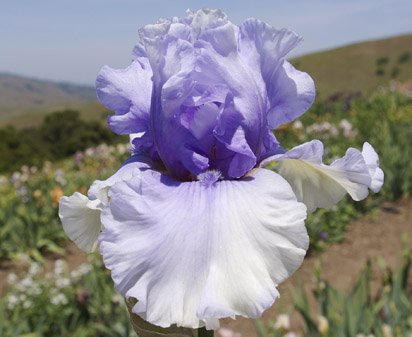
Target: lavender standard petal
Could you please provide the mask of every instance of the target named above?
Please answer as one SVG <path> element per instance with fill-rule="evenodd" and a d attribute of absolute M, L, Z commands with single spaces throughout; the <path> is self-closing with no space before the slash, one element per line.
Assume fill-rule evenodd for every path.
<path fill-rule="evenodd" d="M 171 175 L 180 180 L 189 180 L 201 172 L 211 169 L 218 169 L 226 179 L 242 177 L 263 158 L 280 151 L 280 147 L 271 130 L 274 126 L 294 118 L 304 112 L 312 102 L 313 83 L 308 76 L 295 70 L 284 59 L 287 53 L 300 41 L 300 37 L 287 30 L 277 30 L 263 23 L 253 19 L 248 20 L 239 27 L 230 22 L 224 13 L 218 10 L 204 10 L 189 12 L 185 18 L 174 18 L 143 27 L 139 32 L 140 40 L 133 53 L 135 67 L 149 68 L 152 73 L 150 113 L 142 118 L 141 109 L 136 109 L 137 104 L 127 105 L 136 99 L 140 85 L 132 70 L 123 74 L 104 71 L 99 89 L 104 88 L 115 88 L 114 93 L 109 95 L 109 106 L 117 110 L 117 114 L 109 119 L 111 126 L 119 132 L 140 133 L 140 137 L 133 137 L 134 151 L 152 155 L 152 159 L 161 161 Z M 125 99 L 117 102 L 117 95 Z M 127 81 L 129 88 L 121 86 Z"/>
<path fill-rule="evenodd" d="M 113 131 L 119 134 L 128 134 L 148 131 L 149 125 L 149 116 L 152 87 L 151 76 L 152 78 L 152 72 L 149 66 L 147 59 L 142 59 L 135 61 L 126 69 L 112 69 L 106 66 L 101 69 L 96 81 L 97 95 L 102 104 L 117 113 L 108 117 L 108 122 Z"/>

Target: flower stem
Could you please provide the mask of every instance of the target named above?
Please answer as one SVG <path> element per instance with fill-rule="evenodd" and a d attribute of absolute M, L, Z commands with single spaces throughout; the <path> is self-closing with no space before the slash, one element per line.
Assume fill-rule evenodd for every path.
<path fill-rule="evenodd" d="M 213 337 L 214 335 L 214 330 L 206 330 L 206 328 L 202 327 L 204 328 L 199 328 L 198 331 L 198 337 Z"/>

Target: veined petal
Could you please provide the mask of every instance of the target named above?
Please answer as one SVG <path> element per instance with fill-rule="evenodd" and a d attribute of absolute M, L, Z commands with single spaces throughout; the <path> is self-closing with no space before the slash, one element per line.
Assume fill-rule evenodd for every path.
<path fill-rule="evenodd" d="M 179 182 L 157 172 L 148 170 L 130 180 L 116 184 L 109 192 L 111 202 L 102 213 L 103 230 L 99 239 L 101 252 L 106 266 L 110 269 L 117 289 L 128 298 L 132 297 L 139 300 L 132 310 L 150 323 L 162 327 L 173 325 L 195 328 L 205 325 L 209 329 L 218 327 L 220 318 L 241 315 L 249 317 L 259 317 L 278 297 L 277 285 L 293 273 L 300 265 L 308 247 L 308 238 L 304 224 L 307 208 L 297 201 L 288 183 L 277 174 L 265 169 L 256 169 L 248 176 L 236 181 L 224 180 L 207 181 L 187 182 Z"/>
<path fill-rule="evenodd" d="M 371 145 L 367 142 L 364 142 L 362 150 L 362 155 L 367 165 L 371 178 L 371 183 L 369 187 L 373 192 L 378 193 L 381 188 L 383 184 L 384 180 L 384 174 L 382 170 L 379 166 L 379 158 L 377 154 Z"/>
<path fill-rule="evenodd" d="M 129 298 L 126 302 L 127 307 L 130 315 L 130 321 L 134 329 L 138 336 L 149 337 L 198 337 L 197 330 L 193 329 L 173 326 L 168 328 L 161 328 L 152 324 L 151 324 L 144 320 L 139 316 L 132 312 L 132 308 L 134 307 L 137 302 L 137 300 L 133 298 Z"/>
<path fill-rule="evenodd" d="M 310 142 L 300 145 L 283 154 L 279 154 L 266 159 L 259 165 L 263 166 L 274 161 L 278 161 L 278 173 L 290 183 L 299 201 L 302 201 L 307 206 L 309 213 L 320 207 L 331 207 L 343 198 L 347 192 L 354 200 L 358 201 L 367 197 L 368 193 L 368 187 L 370 187 L 372 179 L 366 162 L 362 153 L 358 150 L 353 148 L 349 148 L 344 157 L 336 160 L 330 165 L 326 165 L 322 163 L 323 153 L 323 145 L 318 139 Z"/>
<path fill-rule="evenodd" d="M 277 71 L 276 75 L 272 81 L 272 91 L 267 90 L 270 101 L 270 109 L 268 113 L 268 122 L 270 127 L 275 129 L 280 125 L 292 121 L 307 111 L 312 104 L 315 98 L 315 87 L 313 79 L 306 73 L 296 70 L 288 61 L 283 61 L 281 66 Z"/>
<path fill-rule="evenodd" d="M 244 61 L 253 69 L 260 70 L 254 72 L 254 76 L 257 83 L 263 81 L 267 91 L 267 97 L 269 101 L 269 106 L 267 120 L 270 128 L 274 129 L 281 124 L 289 122 L 301 115 L 310 107 L 314 100 L 315 96 L 315 88 L 313 80 L 308 74 L 296 70 L 289 62 L 285 61 L 286 55 L 302 40 L 300 36 L 289 30 L 285 29 L 276 29 L 256 19 L 251 18 L 245 21 L 240 27 L 239 52 Z"/>
<path fill-rule="evenodd" d="M 100 71 L 96 80 L 97 95 L 101 103 L 110 109 L 117 113 L 108 117 L 108 121 L 109 125 L 113 131 L 119 134 L 128 134 L 148 131 L 150 105 L 152 88 L 152 71 L 149 65 L 147 58 L 140 57 L 139 59 L 134 61 L 127 69 L 113 69 L 107 66 L 103 67 Z"/>
<path fill-rule="evenodd" d="M 83 194 L 76 192 L 71 197 L 64 196 L 60 199 L 59 206 L 59 216 L 63 225 L 63 228 L 68 237 L 82 250 L 86 252 L 91 252 L 95 250 L 99 233 L 100 233 L 101 227 L 100 217 L 102 204 L 100 200 L 90 200 Z"/>
<path fill-rule="evenodd" d="M 257 19 L 251 18 L 244 21 L 240 27 L 240 40 L 239 38 L 240 53 L 251 68 L 257 68 L 261 69 L 261 75 L 267 86 L 270 86 L 271 81 L 274 74 L 287 54 L 301 42 L 302 38 L 293 32 L 287 29 L 276 29 Z"/>

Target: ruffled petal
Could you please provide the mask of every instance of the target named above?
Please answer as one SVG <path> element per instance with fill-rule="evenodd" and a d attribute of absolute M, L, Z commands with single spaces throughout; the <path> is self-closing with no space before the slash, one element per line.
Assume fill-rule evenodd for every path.
<path fill-rule="evenodd" d="M 117 113 L 108 117 L 108 122 L 111 129 L 118 134 L 126 134 L 144 132 L 148 130 L 150 108 L 152 87 L 152 72 L 147 59 L 142 57 L 133 62 L 127 69 L 113 69 L 107 66 L 103 67 L 99 73 L 96 82 L 97 95 L 101 103 L 110 109 Z"/>
<path fill-rule="evenodd" d="M 121 168 L 117 172 L 107 179 L 103 181 L 101 180 L 95 180 L 91 186 L 88 191 L 88 196 L 91 200 L 98 199 L 106 204 L 109 202 L 108 196 L 108 192 L 111 187 L 118 182 L 131 179 L 134 176 L 140 173 L 140 171 L 150 168 L 154 168 L 155 164 L 151 160 L 144 156 L 138 155 L 134 155 L 124 162 Z"/>
<path fill-rule="evenodd" d="M 224 175 L 229 178 L 237 178 L 242 176 L 256 165 L 256 155 L 260 152 L 263 145 L 264 134 L 266 130 L 263 128 L 266 111 L 266 94 L 263 86 L 255 81 L 253 74 L 253 69 L 248 68 L 239 55 L 235 44 L 232 40 L 236 38 L 238 32 L 232 24 L 228 24 L 220 28 L 223 32 L 209 32 L 217 35 L 216 40 L 227 39 L 226 46 L 230 49 L 226 50 L 218 49 L 218 44 L 204 41 L 198 43 L 203 47 L 199 51 L 197 64 L 202 74 L 208 74 L 201 80 L 213 83 L 219 83 L 226 88 L 227 95 L 221 105 L 222 110 L 216 121 L 216 125 L 213 131 L 216 140 L 213 144 L 210 157 L 212 165 L 209 167 L 221 170 Z"/>
<path fill-rule="evenodd" d="M 323 145 L 318 139 L 298 146 L 283 154 L 276 155 L 264 160 L 260 165 L 263 166 L 274 161 L 278 161 L 278 173 L 290 183 L 299 201 L 302 201 L 307 206 L 309 213 L 320 207 L 330 207 L 334 205 L 343 198 L 347 192 L 354 200 L 358 201 L 367 197 L 368 193 L 368 187 L 370 187 L 372 179 L 366 162 L 362 153 L 358 150 L 353 148 L 349 148 L 344 157 L 336 160 L 330 165 L 326 165 L 322 163 L 323 153 Z"/>
<path fill-rule="evenodd" d="M 285 29 L 277 29 L 255 18 L 251 18 L 244 21 L 240 26 L 240 34 L 239 45 L 240 53 L 245 61 L 253 69 L 257 68 L 261 70 L 261 75 L 265 83 L 269 84 L 277 69 L 281 64 L 280 62 L 285 58 L 287 54 L 301 42 L 302 38 L 292 31 Z"/>
<path fill-rule="evenodd" d="M 291 64 L 284 60 L 287 54 L 301 42 L 302 38 L 290 30 L 284 29 L 276 29 L 256 19 L 252 18 L 245 21 L 240 27 L 239 52 L 244 62 L 248 64 L 251 69 L 256 69 L 253 74 L 257 83 L 263 82 L 266 89 L 269 102 L 268 115 L 267 117 L 270 128 L 274 129 L 281 124 L 289 122 L 301 115 L 310 107 L 314 100 L 315 96 L 315 88 L 313 80 L 308 74 L 296 70 Z"/>
<path fill-rule="evenodd" d="M 199 35 L 206 30 L 208 30 L 219 27 L 227 23 L 228 21 L 226 14 L 219 9 L 210 9 L 204 8 L 195 12 L 188 12 L 187 23 L 190 23 L 191 26 L 196 35 Z"/>
<path fill-rule="evenodd" d="M 128 159 L 116 173 L 104 181 L 97 180 L 93 183 L 88 192 L 88 197 L 77 192 L 69 197 L 65 196 L 61 198 L 59 205 L 59 214 L 64 230 L 70 239 L 75 242 L 78 247 L 87 253 L 95 250 L 98 236 L 102 227 L 100 219 L 101 210 L 109 201 L 108 192 L 111 187 L 118 182 L 130 179 L 139 174 L 143 170 L 156 167 L 148 158 L 139 155 L 135 155 Z"/>
<path fill-rule="evenodd" d="M 95 250 L 97 243 L 98 236 L 101 230 L 101 226 L 100 217 L 102 204 L 100 200 L 90 200 L 85 196 L 77 192 L 70 197 L 64 196 L 60 199 L 59 206 L 59 216 L 63 225 L 63 228 L 68 237 L 82 250 L 86 252 L 91 252 Z"/>
<path fill-rule="evenodd" d="M 126 302 L 127 306 L 130 316 L 130 321 L 134 329 L 138 336 L 147 337 L 163 337 L 167 336 L 170 337 L 199 337 L 197 332 L 198 331 L 194 329 L 178 327 L 174 326 L 167 328 L 161 328 L 157 326 L 151 324 L 144 320 L 139 316 L 132 312 L 132 308 L 136 305 L 137 300 L 133 298 L 129 298 Z"/>
<path fill-rule="evenodd" d="M 272 91 L 268 91 L 268 95 L 271 102 L 268 114 L 268 122 L 270 127 L 274 129 L 280 125 L 292 121 L 307 111 L 314 101 L 316 95 L 314 81 L 307 73 L 296 70 L 289 62 L 283 61 L 282 65 L 277 71 L 276 75 L 273 80 L 273 86 Z"/>
<path fill-rule="evenodd" d="M 362 155 L 367 165 L 371 179 L 371 183 L 369 187 L 372 191 L 376 193 L 380 190 L 383 185 L 384 179 L 384 172 L 380 169 L 379 164 L 379 158 L 376 152 L 371 145 L 367 142 L 365 142 L 362 149 Z"/>
<path fill-rule="evenodd" d="M 132 310 L 150 323 L 163 327 L 173 325 L 195 328 L 205 325 L 209 329 L 218 327 L 220 318 L 241 315 L 249 317 L 259 317 L 278 297 L 277 285 L 293 273 L 301 264 L 308 246 L 308 238 L 304 224 L 307 208 L 297 201 L 288 183 L 277 174 L 265 169 L 256 169 L 248 176 L 236 181 L 218 180 L 220 174 L 213 174 L 212 180 L 205 174 L 196 182 L 179 182 L 157 172 L 148 170 L 130 180 L 116 184 L 109 192 L 111 202 L 102 213 L 103 230 L 99 239 L 101 252 L 106 266 L 111 271 L 117 290 L 127 297 L 137 298 L 138 302 Z"/>
<path fill-rule="evenodd" d="M 222 113 L 216 126 L 213 131 L 215 138 L 231 152 L 229 161 L 221 161 L 216 165 L 219 170 L 226 173 L 228 177 L 235 178 L 241 177 L 255 166 L 256 162 L 256 157 L 249 145 L 246 138 L 246 133 L 244 127 L 242 126 L 243 116 L 237 111 L 233 103 L 227 105 L 226 109 Z"/>
<path fill-rule="evenodd" d="M 152 39 L 145 38 L 144 42 L 154 74 L 154 90 L 150 116 L 151 120 L 152 131 L 159 157 L 172 174 L 179 177 L 184 178 L 189 174 L 187 167 L 191 167 L 194 163 L 189 160 L 178 151 L 175 150 L 185 148 L 187 143 L 193 151 L 197 143 L 195 136 L 184 126 L 180 122 L 180 108 L 191 92 L 193 88 L 194 82 L 192 75 L 195 59 L 194 48 L 188 41 L 176 38 L 172 35 L 168 35 L 163 39 L 156 38 Z M 196 172 L 200 169 L 195 166 Z"/>

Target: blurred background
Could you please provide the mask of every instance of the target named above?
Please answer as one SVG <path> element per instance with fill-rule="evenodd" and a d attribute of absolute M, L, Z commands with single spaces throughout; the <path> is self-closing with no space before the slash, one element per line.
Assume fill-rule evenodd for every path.
<path fill-rule="evenodd" d="M 311 240 L 311 248 L 301 269 L 281 287 L 282 298 L 258 322 L 242 319 L 224 321 L 216 336 L 229 337 L 303 336 L 364 337 L 412 336 L 412 280 L 410 276 L 412 225 L 412 141 L 412 1 L 406 0 L 288 1 L 211 1 L 164 0 L 14 1 L 4 0 L 0 5 L 0 336 L 134 336 L 122 298 L 113 289 L 109 273 L 103 267 L 98 255 L 85 255 L 69 242 L 62 229 L 57 214 L 59 197 L 78 191 L 85 193 L 94 179 L 104 179 L 111 175 L 128 155 L 128 139 L 113 134 L 104 121 L 110 112 L 97 102 L 94 85 L 97 72 L 105 64 L 121 69 L 129 65 L 132 49 L 138 38 L 138 28 L 162 17 L 183 16 L 187 9 L 222 8 L 236 25 L 252 15 L 278 28 L 291 28 L 305 39 L 290 57 L 291 63 L 314 78 L 317 88 L 317 99 L 311 110 L 295 122 L 282 126 L 275 134 L 286 148 L 311 139 L 321 139 L 328 150 L 327 160 L 342 156 L 348 147 L 359 147 L 367 140 L 377 149 L 385 176 L 385 183 L 381 192 L 357 204 L 346 198 L 333 209 L 317 211 L 308 217 L 307 225 Z"/>

